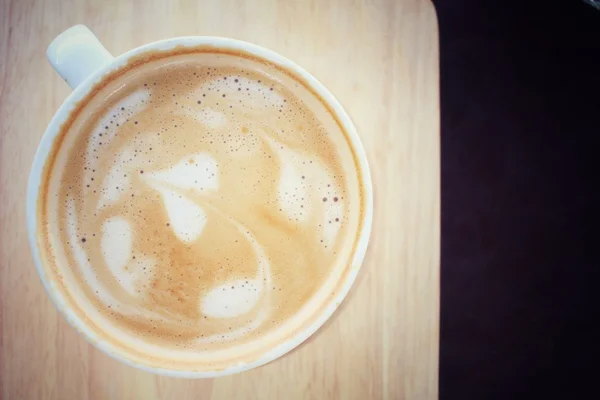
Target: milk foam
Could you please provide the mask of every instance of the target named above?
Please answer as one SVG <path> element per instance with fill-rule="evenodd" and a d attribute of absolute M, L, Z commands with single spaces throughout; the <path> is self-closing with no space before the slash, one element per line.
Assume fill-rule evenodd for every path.
<path fill-rule="evenodd" d="M 326 247 L 332 245 L 340 229 L 339 221 L 344 218 L 344 202 L 342 198 L 332 194 L 340 193 L 340 189 L 331 175 L 321 161 L 317 158 L 297 153 L 272 141 L 271 146 L 278 156 L 281 164 L 281 174 L 278 189 L 278 201 L 282 211 L 286 214 L 289 219 L 304 222 L 315 212 L 319 212 L 320 241 Z"/>
<path fill-rule="evenodd" d="M 93 309 L 121 342 L 167 357 L 193 357 L 212 360 L 237 358 L 298 329 L 312 315 L 318 304 L 331 295 L 346 267 L 358 227 L 358 212 L 351 212 L 351 206 L 360 207 L 360 190 L 352 153 L 339 126 L 319 100 L 286 75 L 273 69 L 263 72 L 263 64 L 230 56 L 182 56 L 183 61 L 153 64 L 129 75 L 125 85 L 119 77 L 93 99 L 68 131 L 48 187 L 59 194 L 48 201 L 49 253 L 71 267 L 88 299 L 80 298 L 77 302 Z"/>
<path fill-rule="evenodd" d="M 146 90 L 139 90 L 125 97 L 119 104 L 112 107 L 100 120 L 89 137 L 86 154 L 86 178 L 82 182 L 83 188 L 86 193 L 90 191 L 88 185 L 92 182 L 93 174 L 97 168 L 99 155 L 98 154 L 101 149 L 109 146 L 119 132 L 119 128 L 132 116 L 147 106 L 150 93 Z"/>

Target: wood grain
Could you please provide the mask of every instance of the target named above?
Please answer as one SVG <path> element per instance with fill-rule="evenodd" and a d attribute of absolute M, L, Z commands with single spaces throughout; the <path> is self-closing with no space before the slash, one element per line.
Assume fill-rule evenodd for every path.
<path fill-rule="evenodd" d="M 0 397 L 7 399 L 322 399 L 436 399 L 438 386 L 440 183 L 438 52 L 437 23 L 433 6 L 426 0 L 239 1 L 157 0 L 0 0 Z M 301 347 L 269 365 L 242 374 L 211 380 L 180 380 L 155 376 L 120 364 L 92 347 L 73 331 L 51 305 L 32 264 L 25 230 L 25 197 L 28 174 L 38 142 L 52 116 L 70 90 L 45 60 L 45 48 L 59 32 L 76 23 L 86 23 L 114 55 L 157 39 L 186 35 L 218 35 L 242 39 L 266 46 L 296 61 L 316 76 L 338 97 L 355 122 L 370 159 L 375 189 L 375 214 L 372 239 L 366 260 L 353 290 L 331 320 Z"/>

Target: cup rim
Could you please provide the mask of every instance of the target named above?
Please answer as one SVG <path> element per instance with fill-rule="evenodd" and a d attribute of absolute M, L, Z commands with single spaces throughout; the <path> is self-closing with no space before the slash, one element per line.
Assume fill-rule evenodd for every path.
<path fill-rule="evenodd" d="M 352 120 L 332 93 L 310 73 L 296 63 L 274 51 L 252 43 L 236 39 L 216 36 L 185 36 L 155 41 L 132 49 L 116 57 L 109 63 L 99 68 L 71 92 L 53 116 L 39 143 L 28 180 L 26 210 L 28 237 L 31 250 L 37 272 L 47 293 L 54 305 L 72 327 L 76 329 L 91 344 L 113 358 L 135 368 L 165 376 L 191 378 L 211 378 L 228 375 L 252 369 L 268 363 L 290 352 L 314 334 L 334 313 L 346 296 L 354 283 L 364 260 L 372 228 L 373 212 L 373 192 L 371 176 L 365 150 Z M 52 280 L 45 273 L 37 240 L 37 205 L 43 171 L 54 142 L 60 132 L 62 124 L 67 120 L 79 101 L 85 98 L 93 87 L 102 81 L 106 75 L 126 65 L 132 58 L 148 52 L 169 50 L 179 46 L 190 47 L 211 46 L 217 49 L 240 50 L 268 61 L 289 70 L 303 79 L 332 110 L 343 127 L 356 158 L 358 164 L 364 199 L 362 225 L 357 238 L 355 250 L 349 265 L 350 270 L 346 276 L 339 292 L 317 315 L 312 324 L 293 335 L 287 340 L 262 353 L 256 360 L 238 365 L 233 365 L 221 370 L 191 370 L 154 367 L 128 358 L 126 351 L 120 350 L 109 342 L 100 339 L 77 314 L 72 311 Z"/>

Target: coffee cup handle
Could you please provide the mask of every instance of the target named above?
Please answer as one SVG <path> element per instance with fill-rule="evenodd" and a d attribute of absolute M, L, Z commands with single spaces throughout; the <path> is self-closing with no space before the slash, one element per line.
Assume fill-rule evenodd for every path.
<path fill-rule="evenodd" d="M 54 68 L 72 89 L 74 89 L 100 68 L 114 60 L 114 58 L 103 46 L 94 34 L 85 25 L 75 25 L 62 33 L 55 38 L 48 47 L 46 54 L 49 61 Z"/>

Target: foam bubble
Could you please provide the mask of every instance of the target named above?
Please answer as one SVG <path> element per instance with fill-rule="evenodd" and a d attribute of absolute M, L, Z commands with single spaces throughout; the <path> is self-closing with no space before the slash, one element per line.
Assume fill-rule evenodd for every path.
<path fill-rule="evenodd" d="M 331 191 L 323 187 L 320 190 L 320 195 L 328 199 L 325 203 L 323 210 L 322 237 L 323 242 L 325 246 L 332 246 L 335 241 L 338 234 L 339 234 L 344 216 L 344 208 L 345 206 L 343 201 L 339 201 L 337 202 L 331 201 L 332 197 L 327 197 Z"/>

